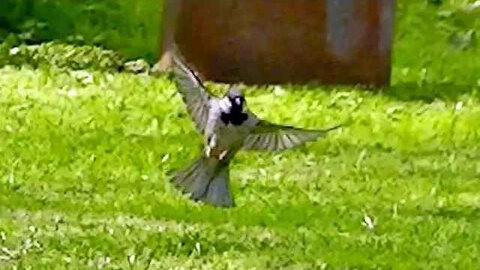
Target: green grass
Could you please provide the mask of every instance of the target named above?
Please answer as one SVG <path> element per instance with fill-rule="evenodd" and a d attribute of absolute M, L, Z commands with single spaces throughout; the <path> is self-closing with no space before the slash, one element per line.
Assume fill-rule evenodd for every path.
<path fill-rule="evenodd" d="M 62 71 L 3 68 L 0 72 L 0 153 L 2 160 L 0 167 L 0 230 L 3 234 L 1 262 L 4 267 L 31 266 L 37 269 L 94 267 L 108 256 L 112 268 L 128 268 L 128 256 L 135 255 L 134 269 L 140 269 L 153 257 L 152 269 L 167 269 L 174 266 L 232 269 L 246 268 L 271 269 L 294 267 L 309 269 L 313 266 L 326 264 L 332 269 L 377 268 L 471 268 L 478 263 L 480 188 L 480 124 L 480 104 L 477 96 L 467 93 L 456 101 L 440 99 L 433 102 L 400 100 L 390 91 L 376 94 L 359 90 L 343 89 L 321 89 L 249 90 L 250 108 L 266 119 L 312 128 L 330 126 L 351 117 L 354 121 L 351 126 L 305 148 L 278 154 L 241 153 L 235 161 L 232 176 L 238 207 L 231 210 L 220 210 L 194 204 L 179 195 L 166 181 L 166 175 L 185 164 L 199 152 L 200 137 L 195 133 L 172 83 L 167 79 L 135 75 L 92 72 L 93 82 L 83 82 Z M 375 228 L 370 230 L 361 224 L 366 215 L 375 220 Z"/>
<path fill-rule="evenodd" d="M 0 68 L 0 269 L 382 269 L 477 269 L 479 264 L 480 220 L 480 112 L 478 47 L 473 40 L 460 49 L 451 37 L 473 30 L 480 31 L 478 21 L 458 10 L 459 1 L 452 1 L 438 7 L 420 1 L 408 4 L 399 3 L 399 8 L 392 88 L 376 92 L 347 87 L 286 86 L 247 89 L 247 97 L 251 109 L 259 115 L 272 121 L 312 128 L 324 128 L 350 119 L 352 125 L 306 147 L 278 154 L 258 153 L 240 153 L 233 163 L 232 180 L 237 208 L 224 210 L 192 203 L 169 185 L 167 178 L 173 171 L 186 165 L 200 150 L 201 137 L 196 133 L 172 82 L 168 78 L 120 73 L 88 65 L 89 70 L 74 71 L 61 65 L 44 63 L 34 67 L 18 65 Z M 367 218 L 373 219 L 373 228 L 364 225 Z M 444 11 L 453 12 L 448 18 L 443 17 Z"/>
<path fill-rule="evenodd" d="M 33 43 L 52 40 L 60 40 L 82 45 L 86 44 L 100 45 L 110 49 L 115 49 L 124 55 L 127 59 L 146 58 L 152 63 L 157 60 L 159 48 L 158 44 L 162 14 L 162 0 L 84 0 L 80 1 L 74 0 L 1 0 L 0 8 L 0 41 L 12 31 L 19 34 L 21 39 L 29 43 Z"/>

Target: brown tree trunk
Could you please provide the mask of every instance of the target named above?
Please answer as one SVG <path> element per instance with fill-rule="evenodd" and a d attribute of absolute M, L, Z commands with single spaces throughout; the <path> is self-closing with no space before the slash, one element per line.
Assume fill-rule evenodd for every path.
<path fill-rule="evenodd" d="M 215 81 L 233 83 L 243 82 L 249 84 L 290 83 L 301 83 L 316 82 L 330 84 L 359 84 L 381 86 L 389 84 L 390 79 L 392 35 L 395 0 L 278 0 L 274 1 L 256 0 L 165 0 L 164 21 L 161 68 L 166 70 L 170 66 L 169 51 L 171 44 L 176 43 L 188 61 L 207 79 Z"/>

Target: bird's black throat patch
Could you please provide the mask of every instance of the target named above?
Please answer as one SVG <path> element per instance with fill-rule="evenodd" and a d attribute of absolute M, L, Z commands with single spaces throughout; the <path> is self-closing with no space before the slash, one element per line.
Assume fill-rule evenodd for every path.
<path fill-rule="evenodd" d="M 222 122 L 226 125 L 231 124 L 236 126 L 240 126 L 241 125 L 248 119 L 248 115 L 246 113 L 240 112 L 234 112 L 226 113 L 222 112 L 221 114 L 221 118 Z"/>

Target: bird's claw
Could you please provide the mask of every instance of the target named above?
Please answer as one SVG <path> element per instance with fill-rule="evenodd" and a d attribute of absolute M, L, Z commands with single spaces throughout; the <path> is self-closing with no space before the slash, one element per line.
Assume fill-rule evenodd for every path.
<path fill-rule="evenodd" d="M 218 157 L 219 160 L 221 160 L 225 159 L 228 153 L 228 150 L 224 150 L 223 153 L 222 151 Z M 212 148 L 208 146 L 207 146 L 205 150 L 205 154 L 207 157 L 211 157 L 212 152 Z"/>

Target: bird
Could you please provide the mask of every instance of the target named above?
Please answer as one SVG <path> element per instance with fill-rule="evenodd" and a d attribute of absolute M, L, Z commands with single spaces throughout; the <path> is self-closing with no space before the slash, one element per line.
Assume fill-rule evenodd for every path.
<path fill-rule="evenodd" d="M 229 166 L 236 153 L 242 150 L 249 151 L 280 151 L 300 146 L 307 142 L 312 142 L 343 125 L 339 125 L 323 130 L 312 130 L 277 124 L 259 118 L 247 108 L 246 100 L 241 87 L 234 84 L 229 86 L 226 94 L 222 97 L 215 96 L 207 89 L 196 71 L 189 66 L 181 54 L 175 53 L 172 58 L 174 81 L 188 112 L 194 123 L 197 131 L 204 136 L 203 149 L 199 156 L 183 169 L 176 172 L 171 181 L 175 187 L 195 201 L 201 201 L 206 204 L 224 208 L 235 207 L 235 201 L 230 186 L 230 175 Z"/>

